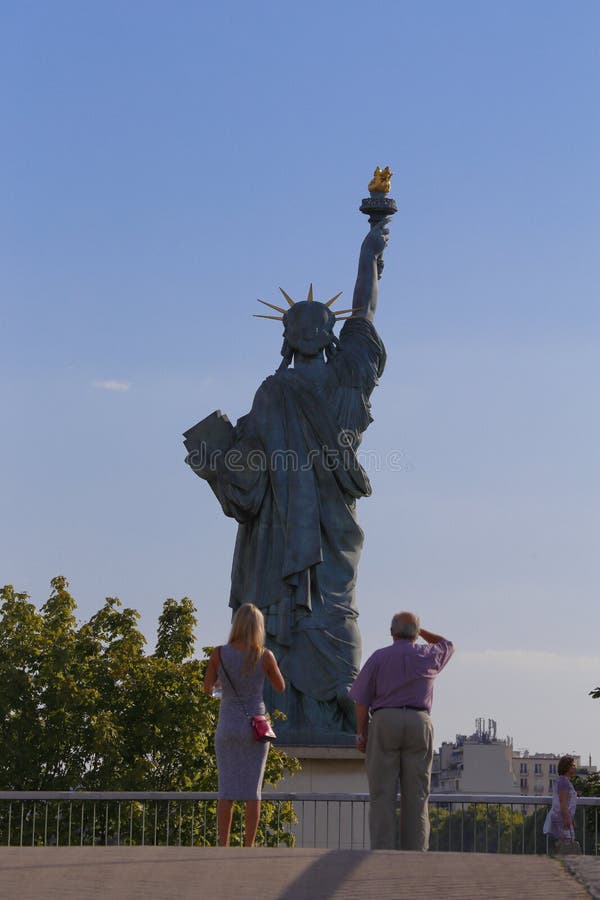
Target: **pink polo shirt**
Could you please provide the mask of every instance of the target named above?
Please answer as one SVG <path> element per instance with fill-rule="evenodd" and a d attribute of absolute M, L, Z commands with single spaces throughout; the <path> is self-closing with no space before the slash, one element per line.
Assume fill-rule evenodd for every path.
<path fill-rule="evenodd" d="M 376 651 L 371 655 L 363 667 L 348 695 L 356 702 L 368 707 L 373 711 L 382 708 L 395 708 L 405 706 L 420 707 L 430 712 L 433 698 L 433 686 L 435 678 L 450 659 L 454 652 L 454 646 L 451 641 L 442 640 L 435 644 L 414 643 L 404 639 L 397 639 L 389 646 Z"/>

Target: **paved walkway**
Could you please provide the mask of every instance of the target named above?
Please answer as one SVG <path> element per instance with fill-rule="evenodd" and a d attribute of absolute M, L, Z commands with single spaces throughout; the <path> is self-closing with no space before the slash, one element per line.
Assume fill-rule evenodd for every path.
<path fill-rule="evenodd" d="M 572 900 L 593 897 L 560 862 L 544 857 L 448 853 L 374 852 L 357 850 L 174 848 L 0 848 L 0 897 L 4 900 L 204 900 L 387 900 L 417 900 L 421 898 L 460 900 L 509 898 L 513 900 Z M 584 861 L 600 887 L 600 859 Z"/>
<path fill-rule="evenodd" d="M 566 869 L 582 883 L 586 888 L 589 896 L 595 900 L 600 900 L 600 857 L 583 856 L 567 857 L 565 863 Z"/>

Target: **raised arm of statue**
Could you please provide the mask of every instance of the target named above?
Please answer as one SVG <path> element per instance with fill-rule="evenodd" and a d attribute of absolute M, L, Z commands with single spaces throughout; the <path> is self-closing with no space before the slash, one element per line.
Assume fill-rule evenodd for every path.
<path fill-rule="evenodd" d="M 378 261 L 382 256 L 389 239 L 389 218 L 385 218 L 373 225 L 363 241 L 360 252 L 358 270 L 353 297 L 352 308 L 354 316 L 363 316 L 372 322 L 376 311 L 378 292 Z"/>

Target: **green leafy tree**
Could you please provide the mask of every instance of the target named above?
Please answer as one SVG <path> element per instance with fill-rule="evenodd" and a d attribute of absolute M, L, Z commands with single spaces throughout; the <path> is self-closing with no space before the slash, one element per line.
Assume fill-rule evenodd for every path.
<path fill-rule="evenodd" d="M 42 617 L 30 601 L 27 593 L 16 593 L 12 585 L 6 585 L 0 593 L 1 609 L 0 628 L 0 782 L 4 788 L 13 789 L 39 788 L 40 734 L 39 704 L 37 676 L 41 651 Z M 36 777 L 32 784 L 32 773 L 36 773 Z"/>
<path fill-rule="evenodd" d="M 159 620 L 155 653 L 145 653 L 146 641 L 138 626 L 139 614 L 113 597 L 107 598 L 102 608 L 82 625 L 75 618 L 76 605 L 63 576 L 52 579 L 52 594 L 39 612 L 27 596 L 6 585 L 0 592 L 0 784 L 4 790 L 63 790 L 80 788 L 101 791 L 215 791 L 218 783 L 214 741 L 219 702 L 203 694 L 202 684 L 211 648 L 205 648 L 201 659 L 194 658 L 196 617 L 191 600 L 166 599 Z M 214 805 L 204 805 L 201 815 L 194 809 L 174 806 L 162 826 L 197 843 L 213 841 L 216 829 Z M 265 843 L 290 842 L 289 827 L 294 818 L 292 804 L 265 804 L 258 837 Z M 268 757 L 266 781 L 273 785 L 298 768 L 298 762 L 273 746 Z M 121 812 L 107 811 L 97 837 L 108 842 L 108 829 L 113 835 Z M 137 828 L 144 819 L 144 808 L 139 804 L 129 810 Z M 32 823 L 32 842 L 37 841 Z M 234 841 L 242 838 L 234 831 Z"/>
<path fill-rule="evenodd" d="M 41 609 L 40 650 L 37 671 L 34 681 L 38 706 L 37 767 L 40 789 L 66 789 L 81 780 L 87 763 L 85 725 L 96 693 L 86 676 L 87 660 L 78 650 L 77 625 L 74 613 L 76 605 L 69 591 L 65 577 L 55 577 L 51 583 L 53 593 Z M 29 778 L 36 779 L 33 771 Z"/>
<path fill-rule="evenodd" d="M 597 809 L 591 807 L 586 809 L 581 819 L 581 833 L 577 834 L 586 852 L 600 852 L 600 844 L 598 840 Z M 574 787 L 580 796 L 587 797 L 600 797 L 600 772 L 593 772 L 583 776 L 576 776 L 573 780 Z M 589 692 L 591 698 L 600 699 L 600 686 Z"/>
<path fill-rule="evenodd" d="M 474 803 L 451 810 L 441 807 L 432 809 L 430 815 L 431 830 L 429 849 L 442 851 L 481 852 L 520 852 L 522 848 L 524 816 L 520 812 L 498 804 Z"/>

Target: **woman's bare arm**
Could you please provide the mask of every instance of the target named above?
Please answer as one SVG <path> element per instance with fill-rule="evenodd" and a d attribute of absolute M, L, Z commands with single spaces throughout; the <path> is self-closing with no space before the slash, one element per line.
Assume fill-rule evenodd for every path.
<path fill-rule="evenodd" d="M 275 690 L 281 693 L 285 690 L 285 682 L 273 653 L 266 648 L 263 653 L 263 671 L 271 684 Z"/>
<path fill-rule="evenodd" d="M 213 651 L 209 660 L 203 684 L 203 690 L 206 695 L 210 695 L 217 680 L 218 676 L 218 670 L 220 662 L 219 648 L 217 646 Z"/>
<path fill-rule="evenodd" d="M 558 793 L 560 803 L 560 807 L 564 826 L 569 830 L 572 826 L 572 818 L 569 809 L 570 790 L 559 790 Z"/>

